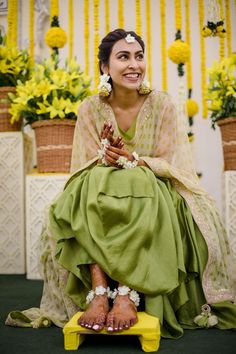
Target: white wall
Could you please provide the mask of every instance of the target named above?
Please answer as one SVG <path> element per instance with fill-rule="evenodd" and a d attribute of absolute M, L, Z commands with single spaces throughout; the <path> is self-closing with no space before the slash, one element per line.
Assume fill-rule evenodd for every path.
<path fill-rule="evenodd" d="M 197 170 L 203 174 L 201 183 L 210 194 L 215 198 L 219 208 L 221 209 L 221 177 L 223 169 L 223 160 L 221 146 L 220 133 L 218 127 L 215 132 L 211 128 L 211 124 L 210 119 L 203 119 L 201 105 L 201 83 L 200 60 L 200 34 L 198 12 L 198 0 L 190 0 L 190 24 L 192 51 L 193 89 L 193 98 L 200 104 L 200 111 L 194 118 L 194 125 L 195 141 L 193 145 Z M 159 0 L 151 0 L 151 24 L 152 78 L 154 88 L 162 89 L 161 78 L 161 48 L 160 25 L 160 4 Z M 74 0 L 74 54 L 84 69 L 84 16 L 83 12 L 84 0 Z M 45 33 L 49 27 L 49 18 L 44 16 L 44 7 L 49 5 L 47 0 L 38 0 L 35 15 L 36 25 L 40 24 L 39 18 L 42 22 L 41 30 L 38 26 L 35 31 L 36 51 L 37 58 L 41 59 L 49 56 L 49 50 L 44 44 L 42 48 L 38 45 L 41 31 L 41 38 L 42 42 Z M 19 29 L 20 36 L 19 43 L 22 48 L 28 46 L 29 27 L 29 13 L 28 9 L 29 5 L 29 0 L 20 0 L 20 5 L 19 10 L 20 14 Z M 167 8 L 166 12 L 167 38 L 167 47 L 174 41 L 175 33 L 174 0 L 166 0 Z M 124 17 L 125 29 L 130 30 L 135 28 L 135 0 L 124 0 Z M 219 59 L 219 38 L 206 38 L 206 66 L 209 67 L 214 59 Z M 178 79 L 176 66 L 168 58 L 168 89 L 169 93 L 176 97 L 178 84 Z M 90 26 L 90 74 L 93 78 L 93 62 L 94 58 L 93 53 L 93 1 L 90 0 L 90 16 L 89 20 Z M 110 0 L 110 30 L 114 29 L 118 27 L 118 0 Z M 68 31 L 68 0 L 60 0 L 60 23 L 62 28 Z M 235 22 L 236 10 L 235 1 L 230 0 L 232 41 L 232 50 L 236 52 L 236 29 Z M 99 21 L 100 31 L 100 39 L 105 35 L 104 0 L 100 0 L 100 17 Z M 145 0 L 141 0 L 142 12 L 142 37 L 146 41 Z M 63 60 L 68 54 L 69 50 L 67 44 L 60 52 L 60 56 Z M 1 25 L 6 26 L 6 16 L 0 16 Z M 205 6 L 205 23 L 207 19 L 207 0 L 204 0 Z M 183 40 L 185 37 L 185 22 L 183 13 Z M 184 11 L 184 0 L 182 0 L 182 8 Z"/>

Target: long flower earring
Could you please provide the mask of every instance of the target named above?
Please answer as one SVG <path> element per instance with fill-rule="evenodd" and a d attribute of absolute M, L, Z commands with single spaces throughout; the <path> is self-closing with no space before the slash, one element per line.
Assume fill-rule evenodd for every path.
<path fill-rule="evenodd" d="M 108 82 L 110 78 L 110 76 L 106 74 L 104 74 L 100 76 L 100 82 L 98 86 L 98 91 L 100 96 L 106 97 L 109 96 L 112 90 L 112 87 L 110 83 Z"/>
<path fill-rule="evenodd" d="M 148 80 L 143 80 L 143 81 L 140 86 L 138 90 L 139 94 L 143 95 L 147 94 L 151 92 L 150 84 Z"/>

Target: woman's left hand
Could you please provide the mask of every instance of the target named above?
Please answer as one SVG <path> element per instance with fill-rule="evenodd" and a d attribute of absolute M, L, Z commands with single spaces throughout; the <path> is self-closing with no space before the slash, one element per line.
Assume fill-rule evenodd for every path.
<path fill-rule="evenodd" d="M 120 156 L 126 157 L 129 161 L 133 161 L 134 159 L 134 158 L 130 152 L 124 149 L 121 149 L 108 145 L 106 149 L 105 155 L 105 159 L 109 166 L 113 166 L 118 167 L 117 160 L 118 160 Z"/>

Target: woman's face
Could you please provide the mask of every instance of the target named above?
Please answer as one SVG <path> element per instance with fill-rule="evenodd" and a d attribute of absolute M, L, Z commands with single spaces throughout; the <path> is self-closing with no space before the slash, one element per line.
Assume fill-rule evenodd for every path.
<path fill-rule="evenodd" d="M 133 90 L 138 90 L 144 78 L 146 69 L 146 63 L 144 58 L 144 54 L 141 45 L 136 40 L 131 43 L 127 43 L 125 39 L 121 39 L 115 43 L 112 49 L 109 60 L 109 65 L 104 65 L 102 68 L 104 73 L 108 74 L 111 76 L 113 84 L 113 88 L 119 87 L 128 89 Z"/>

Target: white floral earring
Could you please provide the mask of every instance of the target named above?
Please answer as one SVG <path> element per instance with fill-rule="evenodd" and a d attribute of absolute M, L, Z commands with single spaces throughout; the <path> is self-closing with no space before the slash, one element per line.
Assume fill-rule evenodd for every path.
<path fill-rule="evenodd" d="M 107 74 L 104 74 L 100 76 L 100 82 L 98 86 L 98 91 L 100 96 L 106 97 L 110 95 L 112 88 L 111 84 L 108 82 L 110 78 L 111 77 Z"/>
<path fill-rule="evenodd" d="M 150 84 L 148 80 L 143 80 L 143 81 L 140 86 L 138 90 L 139 94 L 143 95 L 147 94 L 151 92 Z"/>

